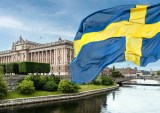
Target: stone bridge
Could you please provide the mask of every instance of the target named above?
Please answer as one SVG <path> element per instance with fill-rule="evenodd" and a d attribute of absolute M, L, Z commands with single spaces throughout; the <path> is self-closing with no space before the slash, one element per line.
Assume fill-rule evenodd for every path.
<path fill-rule="evenodd" d="M 144 81 L 148 79 L 149 80 L 153 80 L 160 81 L 160 77 L 156 76 L 140 76 L 136 77 L 131 77 L 119 78 L 114 81 L 120 85 L 135 85 L 148 86 L 160 86 L 159 82 L 158 84 L 154 84 L 150 83 L 152 84 L 142 83 L 137 83 L 127 82 L 133 79 L 143 79 Z"/>
<path fill-rule="evenodd" d="M 114 81 L 121 86 L 123 82 L 129 81 L 133 79 L 134 78 L 125 77 L 123 78 L 115 78 Z"/>

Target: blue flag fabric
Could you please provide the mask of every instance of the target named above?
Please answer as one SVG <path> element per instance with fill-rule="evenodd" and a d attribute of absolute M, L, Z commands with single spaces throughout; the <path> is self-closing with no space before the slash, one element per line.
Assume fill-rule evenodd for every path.
<path fill-rule="evenodd" d="M 145 66 L 149 63 L 157 61 L 160 57 L 160 26 L 160 3 L 152 6 L 136 5 L 127 5 L 119 6 L 104 10 L 98 11 L 88 16 L 84 19 L 82 21 L 79 28 L 74 40 L 74 45 L 75 57 L 70 66 L 71 77 L 73 82 L 80 84 L 89 82 L 96 78 L 103 69 L 110 64 L 118 62 L 122 62 L 127 60 L 132 61 L 136 64 L 141 66 Z"/>

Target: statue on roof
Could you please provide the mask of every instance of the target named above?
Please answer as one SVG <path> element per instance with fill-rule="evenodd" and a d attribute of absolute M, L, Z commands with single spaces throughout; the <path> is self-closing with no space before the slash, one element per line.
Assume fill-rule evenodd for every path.
<path fill-rule="evenodd" d="M 63 38 L 59 37 L 59 41 L 62 41 L 62 39 Z"/>
<path fill-rule="evenodd" d="M 20 34 L 20 38 L 19 36 L 20 41 L 23 40 L 22 36 Z"/>
<path fill-rule="evenodd" d="M 25 42 L 20 34 L 19 41 L 17 42 L 23 43 L 21 42 Z"/>

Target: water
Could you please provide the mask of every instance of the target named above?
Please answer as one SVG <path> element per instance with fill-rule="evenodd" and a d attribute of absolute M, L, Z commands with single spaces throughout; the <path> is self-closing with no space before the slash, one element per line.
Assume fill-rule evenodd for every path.
<path fill-rule="evenodd" d="M 28 107 L 30 106 L 24 106 L 20 108 L 9 108 L 5 110 L 1 110 L 0 109 L 1 113 L 160 113 L 160 87 L 158 86 L 123 86 L 116 90 L 109 93 L 98 96 L 93 97 L 81 100 L 64 103 L 56 104 L 50 104 Z M 148 80 L 134 80 L 131 82 L 144 83 L 148 84 L 151 83 L 155 83 L 153 84 L 159 83 L 158 81 Z"/>

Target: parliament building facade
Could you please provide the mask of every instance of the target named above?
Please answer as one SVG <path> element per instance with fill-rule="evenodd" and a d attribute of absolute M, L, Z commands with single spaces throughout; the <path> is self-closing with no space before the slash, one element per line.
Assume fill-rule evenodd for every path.
<path fill-rule="evenodd" d="M 0 51 L 0 64 L 6 63 L 19 62 L 27 61 L 28 62 L 35 62 L 50 63 L 51 67 L 51 69 L 50 73 L 57 75 L 70 75 L 69 69 L 69 65 L 73 58 L 74 58 L 74 54 L 73 43 L 72 41 L 64 40 L 63 41 L 60 37 L 59 40 L 54 42 L 43 44 L 30 41 L 26 40 L 23 39 L 22 36 L 20 36 L 18 42 L 17 40 L 14 44 L 13 42 L 12 49 L 10 50 L 4 51 Z"/>

